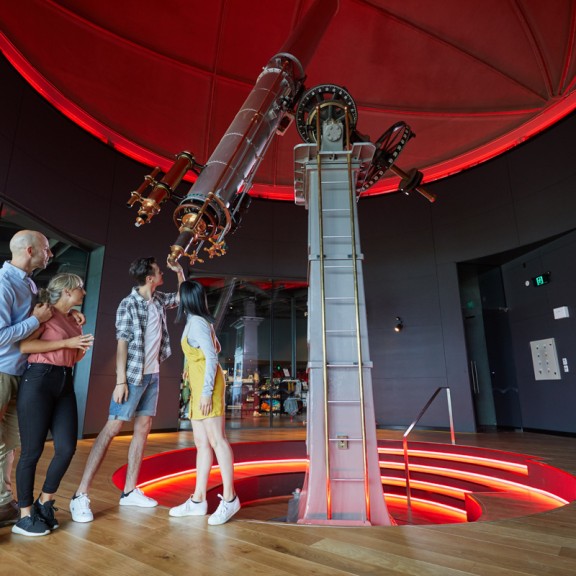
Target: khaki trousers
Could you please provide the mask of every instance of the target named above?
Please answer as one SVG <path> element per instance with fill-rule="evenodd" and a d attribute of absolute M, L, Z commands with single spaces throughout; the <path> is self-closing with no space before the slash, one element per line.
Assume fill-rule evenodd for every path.
<path fill-rule="evenodd" d="M 14 499 L 11 480 L 15 449 L 19 446 L 19 434 L 16 404 L 18 388 L 20 377 L 7 374 L 0 372 L 0 507 L 9 503 Z"/>

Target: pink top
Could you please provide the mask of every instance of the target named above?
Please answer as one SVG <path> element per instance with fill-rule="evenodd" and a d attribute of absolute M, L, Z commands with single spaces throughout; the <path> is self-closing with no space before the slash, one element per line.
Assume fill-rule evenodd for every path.
<path fill-rule="evenodd" d="M 82 329 L 70 314 L 65 315 L 53 308 L 53 315 L 49 320 L 41 325 L 40 330 L 42 330 L 40 340 L 61 340 L 80 335 L 82 333 Z M 61 366 L 73 367 L 76 362 L 78 349 L 63 348 L 55 351 L 40 353 L 33 353 L 28 356 L 28 363 L 43 363 Z"/>

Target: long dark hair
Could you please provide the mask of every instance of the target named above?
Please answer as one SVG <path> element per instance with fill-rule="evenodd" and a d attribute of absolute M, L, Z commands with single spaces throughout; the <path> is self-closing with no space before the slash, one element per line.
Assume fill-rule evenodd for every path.
<path fill-rule="evenodd" d="M 209 311 L 207 305 L 205 288 L 199 282 L 191 280 L 186 280 L 180 284 L 179 295 L 180 300 L 177 313 L 176 322 L 179 322 L 191 315 L 198 315 L 213 324 L 214 318 Z"/>

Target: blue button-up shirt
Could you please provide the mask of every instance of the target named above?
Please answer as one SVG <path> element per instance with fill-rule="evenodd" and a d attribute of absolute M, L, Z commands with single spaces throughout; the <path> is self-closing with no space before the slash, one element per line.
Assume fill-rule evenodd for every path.
<path fill-rule="evenodd" d="M 0 270 L 0 372 L 11 375 L 20 376 L 25 370 L 27 356 L 21 353 L 19 349 L 19 341 L 24 339 L 40 326 L 38 319 L 29 315 L 36 300 L 35 294 L 31 291 L 34 284 L 24 271 L 7 261 Z"/>

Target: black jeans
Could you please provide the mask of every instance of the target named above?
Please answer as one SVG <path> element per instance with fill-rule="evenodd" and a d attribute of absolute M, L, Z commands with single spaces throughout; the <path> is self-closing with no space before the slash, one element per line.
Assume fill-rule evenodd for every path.
<path fill-rule="evenodd" d="M 43 452 L 48 433 L 52 434 L 54 449 L 54 456 L 48 468 L 42 492 L 52 494 L 56 492 L 76 450 L 78 425 L 76 396 L 73 388 L 71 368 L 46 364 L 29 364 L 21 379 L 18 395 L 17 408 L 21 441 L 21 452 L 16 471 L 16 479 L 19 507 L 32 506 L 34 499 L 34 481 L 37 464 Z"/>

